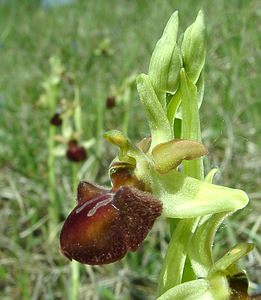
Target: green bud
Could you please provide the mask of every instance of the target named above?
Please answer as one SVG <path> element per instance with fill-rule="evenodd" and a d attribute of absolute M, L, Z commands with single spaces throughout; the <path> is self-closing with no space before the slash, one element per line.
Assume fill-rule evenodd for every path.
<path fill-rule="evenodd" d="M 198 80 L 204 64 L 205 60 L 205 55 L 206 51 L 205 46 L 205 40 L 204 33 L 205 29 L 204 22 L 204 16 L 202 11 L 199 11 L 198 15 L 195 21 L 192 25 L 188 27 L 184 34 L 184 38 L 183 39 L 181 48 L 183 57 L 184 67 L 189 77 L 195 85 Z"/>
<path fill-rule="evenodd" d="M 173 94 L 177 90 L 179 82 L 179 71 L 182 65 L 182 57 L 180 49 L 176 43 L 178 27 L 178 12 L 174 12 L 166 26 L 164 30 L 163 34 L 161 38 L 157 43 L 150 62 L 148 74 L 157 94 L 161 92 L 165 93 L 167 92 Z"/>

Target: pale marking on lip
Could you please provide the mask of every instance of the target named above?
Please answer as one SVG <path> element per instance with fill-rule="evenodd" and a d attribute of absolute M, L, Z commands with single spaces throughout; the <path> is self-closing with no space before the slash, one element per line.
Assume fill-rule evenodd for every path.
<path fill-rule="evenodd" d="M 76 209 L 75 213 L 77 214 L 82 211 L 85 207 L 91 204 L 97 200 L 99 198 L 109 196 L 110 201 L 112 197 L 113 199 L 113 195 L 115 194 L 109 193 L 107 194 L 100 195 L 94 198 L 93 199 L 86 202 L 78 208 Z M 105 199 L 104 201 L 106 201 Z"/>
<path fill-rule="evenodd" d="M 106 205 L 112 201 L 113 199 L 113 194 L 111 194 L 109 198 L 109 199 L 104 200 L 99 202 L 87 213 L 87 217 L 93 216 L 99 208 Z"/>

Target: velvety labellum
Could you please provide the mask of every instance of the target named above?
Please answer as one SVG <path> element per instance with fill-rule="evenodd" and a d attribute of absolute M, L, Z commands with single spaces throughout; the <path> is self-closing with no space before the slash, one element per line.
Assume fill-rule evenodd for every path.
<path fill-rule="evenodd" d="M 90 199 L 89 195 L 96 192 L 87 191 L 86 196 L 81 190 L 81 200 L 65 221 L 60 237 L 61 249 L 64 255 L 70 259 L 73 259 L 86 264 L 95 265 L 111 263 L 123 258 L 127 251 L 136 251 L 140 244 L 146 237 L 156 219 L 161 213 L 162 209 L 162 205 L 154 196 L 149 193 L 141 191 L 133 187 L 122 187 L 115 193 L 110 192 L 104 193 L 104 189 L 98 189 L 96 195 Z"/>

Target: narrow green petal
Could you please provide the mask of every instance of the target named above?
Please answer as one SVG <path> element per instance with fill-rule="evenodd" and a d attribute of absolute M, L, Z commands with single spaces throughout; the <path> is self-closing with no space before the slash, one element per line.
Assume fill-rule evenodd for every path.
<path fill-rule="evenodd" d="M 202 156 L 207 154 L 208 152 L 203 144 L 195 141 L 178 139 L 175 139 L 168 142 L 159 144 L 154 147 L 152 151 L 152 154 L 155 165 L 156 170 L 161 173 L 166 173 L 171 170 L 176 169 L 179 164 L 184 160 L 191 160 Z"/>

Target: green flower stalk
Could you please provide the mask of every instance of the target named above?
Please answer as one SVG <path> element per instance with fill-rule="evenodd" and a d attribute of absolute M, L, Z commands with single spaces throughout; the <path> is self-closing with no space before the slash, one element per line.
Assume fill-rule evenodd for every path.
<path fill-rule="evenodd" d="M 78 188 L 78 203 L 67 219 L 61 233 L 61 247 L 64 254 L 70 259 L 75 259 L 84 263 L 96 264 L 109 263 L 122 258 L 127 251 L 135 251 L 147 234 L 159 213 L 169 221 L 171 239 L 163 262 L 158 284 L 158 300 L 190 300 L 219 300 L 232 299 L 235 294 L 240 295 L 241 299 L 247 299 L 247 279 L 244 271 L 239 268 L 237 261 L 253 249 L 253 245 L 245 243 L 234 246 L 229 252 L 216 262 L 213 257 L 212 249 L 215 233 L 225 217 L 246 206 L 249 200 L 247 194 L 243 191 L 212 184 L 213 178 L 217 170 L 215 169 L 205 176 L 203 158 L 208 152 L 201 140 L 201 134 L 199 110 L 203 99 L 204 89 L 203 67 L 205 60 L 204 13 L 200 11 L 194 22 L 177 41 L 178 25 L 178 13 L 174 12 L 167 24 L 162 36 L 155 48 L 150 62 L 148 74 L 141 74 L 136 79 L 139 96 L 146 115 L 150 130 L 150 137 L 141 141 L 138 145 L 134 145 L 126 135 L 116 130 L 111 131 L 104 134 L 105 139 L 119 147 L 119 154 L 113 161 L 110 168 L 112 188 L 108 190 L 83 181 Z M 102 241 L 108 239 L 108 235 L 113 237 L 116 233 L 121 239 L 121 243 L 117 244 L 118 240 L 111 239 L 110 251 Z"/>

